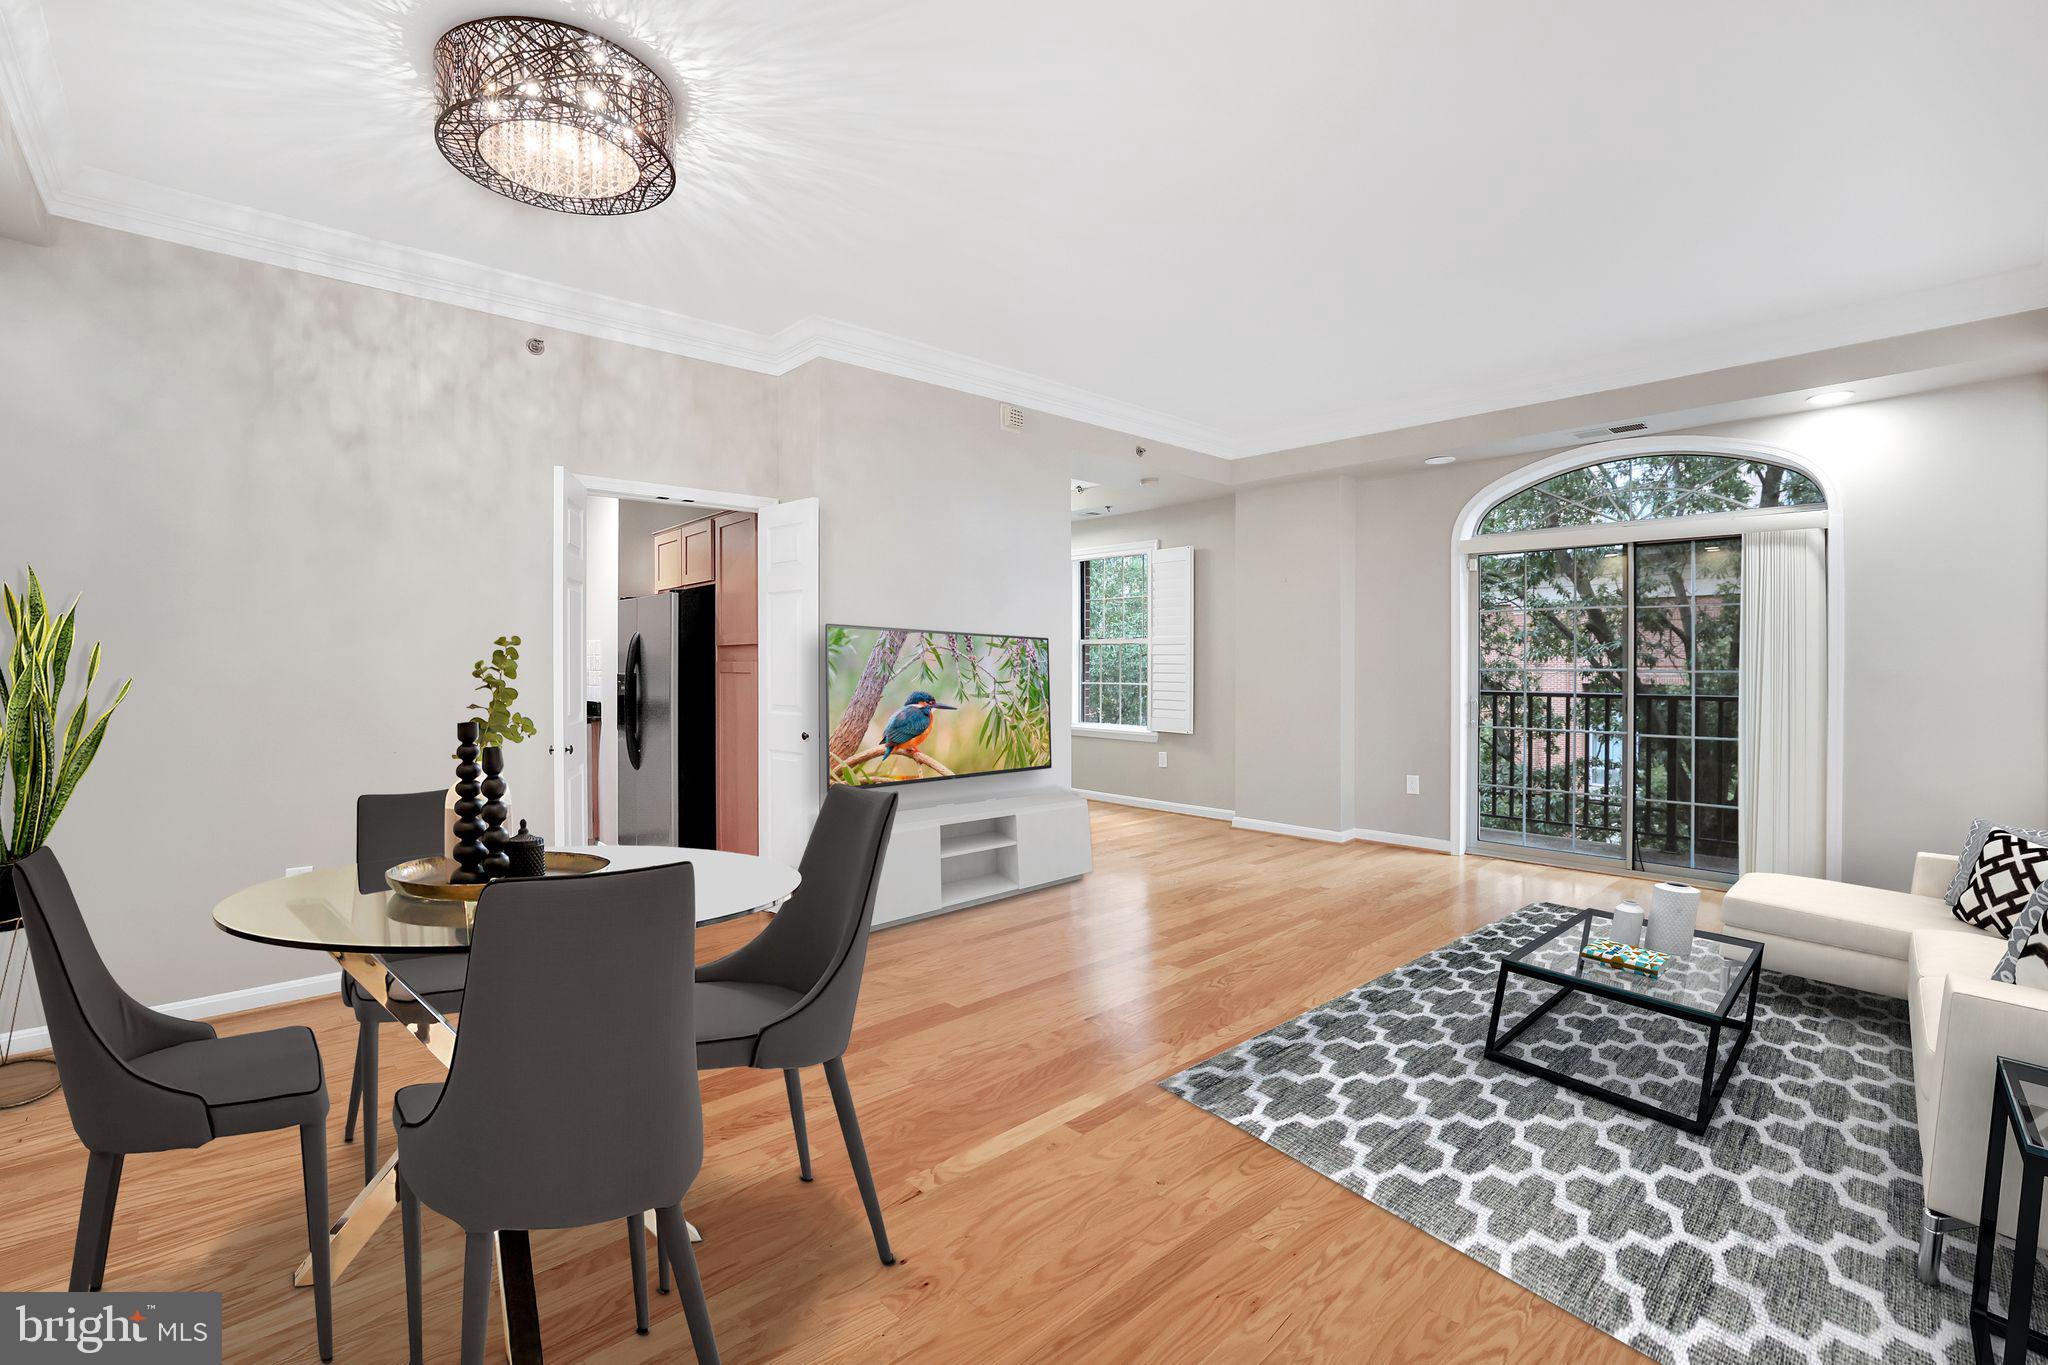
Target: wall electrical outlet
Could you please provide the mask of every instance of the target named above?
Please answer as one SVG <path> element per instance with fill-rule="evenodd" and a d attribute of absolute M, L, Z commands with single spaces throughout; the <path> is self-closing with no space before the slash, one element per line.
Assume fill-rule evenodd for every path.
<path fill-rule="evenodd" d="M 1168 752 L 1162 749 L 1158 751 L 1157 756 L 1158 767 L 1163 769 L 1168 767 Z"/>
<path fill-rule="evenodd" d="M 1410 795 L 1417 795 L 1420 791 L 1420 782 L 1419 775 L 1411 774 L 1406 776 L 1406 793 Z"/>
<path fill-rule="evenodd" d="M 304 866 L 286 867 L 284 874 L 286 876 L 294 876 L 309 873 L 314 870 L 311 865 Z"/>

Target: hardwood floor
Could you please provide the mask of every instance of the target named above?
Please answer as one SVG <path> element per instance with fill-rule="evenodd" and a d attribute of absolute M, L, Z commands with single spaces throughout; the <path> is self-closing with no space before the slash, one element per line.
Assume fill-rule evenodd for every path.
<path fill-rule="evenodd" d="M 1235 830 L 1211 821 L 1096 804 L 1094 873 L 1078 883 L 875 935 L 848 1070 L 900 1265 L 878 1265 L 821 1074 L 805 1076 L 816 1183 L 799 1182 L 782 1078 L 772 1071 L 706 1074 L 707 1158 L 686 1210 L 705 1235 L 698 1254 L 725 1360 L 997 1362 L 1637 1360 L 1633 1352 L 1290 1159 L 1157 1088 L 1156 1081 L 1535 899 L 1608 905 L 1638 885 L 1630 879 L 1365 844 L 1335 846 Z M 286 1133 L 225 1139 L 204 1150 L 129 1158 L 113 1233 L 107 1288 L 223 1291 L 229 1361 L 315 1361 L 311 1295 L 289 1286 L 304 1245 L 295 1136 Z M 635 1337 L 625 1248 L 617 1226 L 533 1236 L 545 1348 L 551 1361 L 689 1360 L 689 1341 L 675 1296 L 655 1296 L 653 1334 Z M 63 1288 L 86 1159 L 57 1098 L 0 1115 L 7 1234 L 0 1242 L 0 1288 Z M 337 1361 L 388 1362 L 405 1358 L 403 1286 L 396 1220 L 335 1287 Z M 334 1105 L 330 1122 L 334 1208 L 356 1192 L 360 1150 L 340 1142 L 353 1048 L 353 1019 L 329 997 L 218 1020 L 224 1033 L 303 1022 L 318 1031 Z M 428 1359 L 454 1359 L 458 1340 L 462 1236 L 429 1211 L 425 1239 Z M 387 1029 L 382 1092 L 439 1074 L 426 1051 Z M 759 927 L 742 920 L 700 934 L 700 957 L 725 952 Z"/>

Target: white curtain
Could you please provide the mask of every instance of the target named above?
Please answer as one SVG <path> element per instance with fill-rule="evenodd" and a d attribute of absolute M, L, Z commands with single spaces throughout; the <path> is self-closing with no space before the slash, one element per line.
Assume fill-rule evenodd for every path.
<path fill-rule="evenodd" d="M 1827 611 L 1825 531 L 1817 529 L 1752 532 L 1744 536 L 1742 554 L 1739 781 L 1741 870 L 1820 876 L 1826 875 Z"/>

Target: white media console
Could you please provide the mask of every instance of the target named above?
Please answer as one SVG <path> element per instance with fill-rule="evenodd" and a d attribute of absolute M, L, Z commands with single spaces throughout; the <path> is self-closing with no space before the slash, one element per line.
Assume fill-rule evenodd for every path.
<path fill-rule="evenodd" d="M 1085 875 L 1093 866 L 1087 801 L 1069 791 L 1056 791 L 899 809 L 881 873 L 874 923 L 878 927 L 981 904 Z"/>

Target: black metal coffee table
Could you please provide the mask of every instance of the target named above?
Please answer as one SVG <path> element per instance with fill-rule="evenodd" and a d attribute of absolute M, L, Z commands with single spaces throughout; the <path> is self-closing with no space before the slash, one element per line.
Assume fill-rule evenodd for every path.
<path fill-rule="evenodd" d="M 1696 934 L 1691 953 L 1672 959 L 1660 976 L 1650 977 L 1585 959 L 1579 952 L 1593 938 L 1603 936 L 1611 916 L 1605 911 L 1587 910 L 1534 938 L 1501 960 L 1484 1052 L 1486 1059 L 1697 1134 L 1705 1131 L 1752 1030 L 1763 944 L 1705 930 Z M 1697 1109 L 1691 1113 L 1680 1112 L 1508 1052 L 1522 1035 L 1573 993 L 1584 993 L 1706 1028 Z M 1511 975 L 1557 987 L 1503 1033 L 1501 1015 Z M 1735 1031 L 1733 1047 L 1716 1073 L 1723 1032 Z"/>

